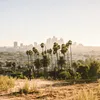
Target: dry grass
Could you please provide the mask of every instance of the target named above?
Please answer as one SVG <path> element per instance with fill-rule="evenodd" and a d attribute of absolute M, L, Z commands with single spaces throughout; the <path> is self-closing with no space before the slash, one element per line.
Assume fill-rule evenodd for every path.
<path fill-rule="evenodd" d="M 38 90 L 35 84 L 33 84 L 35 83 L 31 84 L 31 87 L 29 81 L 27 79 L 23 87 L 19 89 L 19 93 L 22 94 L 29 94 L 34 92 L 38 92 Z"/>
<path fill-rule="evenodd" d="M 86 87 L 78 91 L 76 96 L 74 99 L 77 100 L 100 100 L 100 96 L 99 98 L 100 94 L 100 80 L 98 80 L 98 85 L 91 88 L 90 86 L 90 88 L 86 88 Z M 76 89 L 74 93 L 73 95 L 75 95 L 76 93 Z"/>
<path fill-rule="evenodd" d="M 21 80 L 18 82 L 22 81 L 21 82 L 23 81 L 24 83 L 24 84 L 20 89 L 21 92 L 19 92 L 23 94 L 24 95 L 15 96 L 11 97 L 14 99 L 10 99 L 12 98 L 8 96 L 5 97 L 9 99 L 6 100 L 16 100 L 18 99 L 16 98 L 22 98 L 20 99 L 17 100 L 21 100 L 55 100 L 53 99 L 58 100 L 100 100 L 100 84 L 99 80 L 97 83 L 92 83 L 86 84 L 86 83 L 81 84 L 65 85 L 66 84 L 57 86 L 53 85 L 54 84 L 56 83 L 54 81 L 50 81 L 53 82 L 54 83 L 48 86 L 47 87 L 47 83 L 51 82 L 46 80 L 37 80 L 37 83 L 36 80 L 28 81 L 29 80 L 24 81 L 26 80 Z M 42 85 L 43 85 L 43 87 L 42 88 L 37 86 Z M 59 83 L 59 84 L 63 81 L 59 82 L 57 82 L 56 80 L 57 85 Z M 44 86 L 45 85 L 40 83 L 46 83 L 45 86 L 44 88 Z M 2 100 L 2 98 L 0 98 L 0 100 Z M 26 94 L 28 95 L 25 95 Z"/>
<path fill-rule="evenodd" d="M 0 92 L 4 91 L 8 91 L 7 90 L 14 87 L 15 79 L 12 78 L 7 76 L 0 76 Z"/>
<path fill-rule="evenodd" d="M 75 99 L 76 100 L 98 100 L 97 95 L 97 93 L 96 95 L 94 91 L 90 89 L 91 90 L 82 89 L 84 90 L 80 90 L 77 95 Z"/>

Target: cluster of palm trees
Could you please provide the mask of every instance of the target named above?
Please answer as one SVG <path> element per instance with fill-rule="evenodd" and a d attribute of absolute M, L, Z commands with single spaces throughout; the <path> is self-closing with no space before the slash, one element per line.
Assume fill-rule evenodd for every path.
<path fill-rule="evenodd" d="M 54 70 L 54 71 L 59 70 L 61 70 L 65 68 L 66 69 L 71 69 L 72 67 L 72 52 L 71 48 L 72 42 L 70 39 L 66 44 L 59 45 L 59 44 L 55 42 L 53 45 L 53 46 L 52 50 L 50 47 L 50 49 L 46 49 L 46 45 L 43 43 L 40 44 L 42 50 L 41 54 L 37 49 L 38 48 L 33 47 L 32 50 L 30 50 L 26 51 L 26 52 L 28 59 L 28 68 L 32 68 L 32 66 L 34 70 L 37 70 L 35 71 L 34 72 L 35 75 L 37 72 L 38 76 L 40 72 L 40 69 L 44 69 L 44 75 L 47 76 L 47 71 Z"/>

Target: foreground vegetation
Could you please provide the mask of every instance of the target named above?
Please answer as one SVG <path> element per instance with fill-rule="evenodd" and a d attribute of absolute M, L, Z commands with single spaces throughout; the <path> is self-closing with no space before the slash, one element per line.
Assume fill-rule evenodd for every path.
<path fill-rule="evenodd" d="M 18 80 L 20 79 L 16 80 L 15 81 L 16 84 L 12 90 L 15 89 L 14 91 L 10 91 L 6 93 L 6 92 L 3 91 L 3 95 L 1 91 L 0 93 L 0 100 L 6 100 L 4 99 L 11 100 L 23 100 L 27 99 L 32 100 L 54 100 L 52 99 L 61 100 L 100 100 L 100 85 L 99 81 L 98 81 L 94 83 L 87 83 L 75 84 L 75 83 L 72 85 L 68 85 L 66 81 L 51 81 L 40 79 L 42 80 L 36 79 L 38 80 L 34 79 L 30 81 L 28 80 L 23 79 L 25 80 Z M 51 82 L 53 83 L 50 83 Z M 43 84 L 40 84 L 41 83 Z"/>
<path fill-rule="evenodd" d="M 6 76 L 0 76 L 0 92 L 9 90 L 9 89 L 14 87 L 15 78 L 14 80 L 13 78 Z"/>

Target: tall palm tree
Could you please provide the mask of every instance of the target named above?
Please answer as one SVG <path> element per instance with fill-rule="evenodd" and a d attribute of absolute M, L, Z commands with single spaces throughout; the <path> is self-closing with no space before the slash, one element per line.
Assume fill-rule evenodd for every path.
<path fill-rule="evenodd" d="M 42 53 L 43 53 L 45 44 L 43 43 L 40 44 L 40 45 L 42 49 Z"/>
<path fill-rule="evenodd" d="M 72 48 L 71 50 L 72 41 L 70 39 L 68 42 L 70 49 L 70 66 L 72 69 Z"/>
<path fill-rule="evenodd" d="M 44 68 L 44 77 L 47 78 L 47 68 L 50 63 L 50 60 L 47 55 L 43 55 L 43 58 L 41 59 L 41 63 Z"/>
<path fill-rule="evenodd" d="M 64 44 L 62 44 L 61 48 L 61 52 L 63 55 L 65 60 L 65 55 L 68 49 L 66 45 Z"/>
<path fill-rule="evenodd" d="M 66 62 L 65 58 L 62 56 L 61 55 L 58 61 L 58 66 L 59 64 L 61 71 L 64 67 L 65 69 Z"/>
<path fill-rule="evenodd" d="M 39 51 L 34 47 L 32 48 L 34 55 L 34 61 L 32 62 L 35 62 L 38 58 L 39 60 Z M 34 75 L 35 77 L 35 67 L 37 66 L 33 66 Z M 35 64 L 34 63 L 34 65 L 35 65 Z"/>
<path fill-rule="evenodd" d="M 29 51 L 27 49 L 26 54 L 28 58 L 28 68 L 29 66 Z"/>
<path fill-rule="evenodd" d="M 33 54 L 32 50 L 29 50 L 29 54 L 30 64 L 29 68 L 30 74 L 29 72 L 30 76 L 30 80 L 33 74 L 33 71 L 35 76 L 35 72 L 34 69 L 32 56 Z"/>
<path fill-rule="evenodd" d="M 26 51 L 26 53 L 28 57 L 28 65 L 29 75 L 29 79 L 33 78 L 32 77 L 32 56 L 33 52 L 31 50 L 27 50 L 29 51 Z M 31 61 L 31 65 L 30 63 Z"/>
<path fill-rule="evenodd" d="M 39 56 L 39 51 L 34 47 L 32 48 L 34 55 L 34 60 L 38 58 L 37 57 Z"/>
<path fill-rule="evenodd" d="M 57 63 L 59 58 L 58 57 L 58 50 L 60 49 L 60 45 L 57 45 L 59 44 L 55 42 L 53 46 L 53 54 L 55 55 L 56 53 L 56 57 L 54 70 L 55 76 L 54 77 L 56 80 L 56 69 L 58 68 L 59 71 L 58 63 Z"/>
<path fill-rule="evenodd" d="M 53 59 L 52 54 L 52 49 L 49 49 L 47 50 L 48 56 L 50 59 L 51 68 L 52 67 L 53 67 L 52 62 Z M 50 54 L 50 57 L 49 56 Z M 53 69 L 53 68 L 52 68 L 52 69 Z"/>
<path fill-rule="evenodd" d="M 66 46 L 68 50 L 67 51 L 67 63 L 69 67 L 70 70 L 71 65 L 70 64 L 69 53 L 69 43 L 67 41 Z"/>
<path fill-rule="evenodd" d="M 58 50 L 60 49 L 60 45 L 59 44 L 55 42 L 53 46 L 53 54 L 56 54 L 57 60 L 58 62 Z"/>
<path fill-rule="evenodd" d="M 38 57 L 36 60 L 35 58 L 34 64 L 37 70 L 37 76 L 39 76 L 41 65 L 41 61 Z"/>
<path fill-rule="evenodd" d="M 30 60 L 31 62 L 33 53 L 30 49 L 29 51 Z"/>

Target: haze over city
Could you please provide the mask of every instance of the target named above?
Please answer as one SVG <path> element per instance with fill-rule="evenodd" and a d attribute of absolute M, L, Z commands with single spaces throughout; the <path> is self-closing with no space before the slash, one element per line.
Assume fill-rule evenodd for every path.
<path fill-rule="evenodd" d="M 84 45 L 99 46 L 100 44 L 100 28 L 99 30 L 100 24 L 100 0 L 0 0 L 0 35 L 1 33 L 0 40 L 0 46 L 12 46 L 14 41 L 17 41 L 21 43 L 28 44 L 32 44 L 35 42 L 39 43 L 44 42 L 47 40 L 45 39 L 51 38 L 54 36 L 56 36 L 58 38 L 63 38 L 65 42 L 69 40 L 69 39 L 75 42 L 81 43 Z"/>

